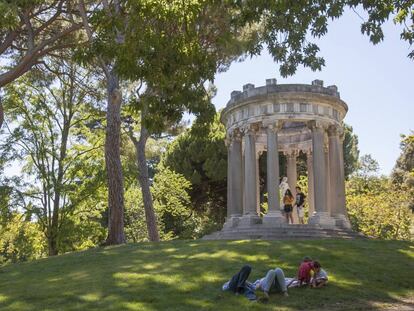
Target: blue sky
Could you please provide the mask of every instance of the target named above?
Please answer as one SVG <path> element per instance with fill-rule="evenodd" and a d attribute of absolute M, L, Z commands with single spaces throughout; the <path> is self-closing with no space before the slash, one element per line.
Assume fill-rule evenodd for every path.
<path fill-rule="evenodd" d="M 353 12 L 347 12 L 338 20 L 331 22 L 327 35 L 317 41 L 320 48 L 320 55 L 325 58 L 326 65 L 321 71 L 313 72 L 300 66 L 295 75 L 286 79 L 280 77 L 278 66 L 265 51 L 261 56 L 248 59 L 241 63 L 234 63 L 227 72 L 218 74 L 215 81 L 218 91 L 213 101 L 217 109 L 223 108 L 229 99 L 232 90 L 242 90 L 242 85 L 253 82 L 256 86 L 265 85 L 265 78 L 277 78 L 278 83 L 310 83 L 315 79 L 324 80 L 325 85 L 337 84 L 342 99 L 349 105 L 349 111 L 344 121 L 352 126 L 359 139 L 359 146 L 361 154 L 370 154 L 380 163 L 380 172 L 385 175 L 390 173 L 400 152 L 399 146 L 400 140 L 400 134 L 409 134 L 410 130 L 414 130 L 414 61 L 408 59 L 407 55 L 410 50 L 408 43 L 401 41 L 399 27 L 390 22 L 384 26 L 385 40 L 381 43 L 374 46 L 367 36 L 363 36 L 360 31 L 361 19 Z"/>

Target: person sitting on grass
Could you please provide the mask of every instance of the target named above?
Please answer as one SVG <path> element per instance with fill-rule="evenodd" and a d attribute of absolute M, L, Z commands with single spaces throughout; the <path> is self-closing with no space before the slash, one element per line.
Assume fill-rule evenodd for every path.
<path fill-rule="evenodd" d="M 260 279 L 256 280 L 253 284 L 256 290 L 262 289 L 266 300 L 269 298 L 269 292 L 272 290 L 277 291 L 283 293 L 284 296 L 288 296 L 287 286 L 285 280 L 285 276 L 283 271 L 280 267 L 275 269 L 272 269 L 267 272 L 266 276 Z"/>
<path fill-rule="evenodd" d="M 318 261 L 314 261 L 313 263 L 314 275 L 311 281 L 311 287 L 314 288 L 318 288 L 322 287 L 326 285 L 328 281 L 328 277 L 327 272 L 323 269 L 322 269 L 321 265 Z"/>
<path fill-rule="evenodd" d="M 255 302 L 257 298 L 255 294 L 255 287 L 249 282 L 247 280 L 251 272 L 252 267 L 248 265 L 244 265 L 239 272 L 234 275 L 230 280 L 223 284 L 222 289 L 224 291 L 230 291 L 237 295 L 244 294 L 248 299 Z"/>
<path fill-rule="evenodd" d="M 311 258 L 307 256 L 305 256 L 302 262 L 299 267 L 298 272 L 298 276 L 299 286 L 310 284 L 311 276 L 311 272 L 313 269 L 313 263 Z"/>
<path fill-rule="evenodd" d="M 297 279 L 293 279 L 288 285 L 288 287 L 291 287 L 291 285 L 295 284 L 295 288 L 297 286 L 301 286 L 310 284 L 311 278 L 311 272 L 313 269 L 313 263 L 311 258 L 307 256 L 305 256 L 299 267 L 297 277 Z"/>

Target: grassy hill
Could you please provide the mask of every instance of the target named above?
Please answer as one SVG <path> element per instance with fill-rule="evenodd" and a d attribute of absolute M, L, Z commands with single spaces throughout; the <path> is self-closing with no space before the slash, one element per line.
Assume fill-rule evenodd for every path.
<path fill-rule="evenodd" d="M 147 243 L 95 249 L 0 268 L 0 310 L 181 310 L 381 310 L 414 310 L 414 244 L 407 242 L 359 240 L 352 241 L 338 240 L 312 240 L 311 241 L 177 241 L 155 244 Z M 263 276 L 270 267 L 283 267 L 287 276 L 294 276 L 299 261 L 306 255 L 319 259 L 330 276 L 330 282 L 327 287 L 320 289 L 303 288 L 290 290 L 288 298 L 274 292 L 267 304 L 249 302 L 246 298 L 221 291 L 221 285 L 246 262 L 252 265 L 253 269 L 250 280 Z"/>

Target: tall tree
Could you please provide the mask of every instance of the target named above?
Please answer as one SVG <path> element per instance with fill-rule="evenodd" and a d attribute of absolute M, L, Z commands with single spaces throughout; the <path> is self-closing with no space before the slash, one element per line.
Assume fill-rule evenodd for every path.
<path fill-rule="evenodd" d="M 107 174 L 108 190 L 108 236 L 106 242 L 108 245 L 126 243 L 124 228 L 124 180 L 123 176 L 120 150 L 121 140 L 121 116 L 122 94 L 118 69 L 116 63 L 116 57 L 110 53 L 116 50 L 120 51 L 124 43 L 125 38 L 124 31 L 127 23 L 122 22 L 123 18 L 123 14 L 121 6 L 121 1 L 115 0 L 110 3 L 107 1 L 99 1 L 100 6 L 95 6 L 93 10 L 89 12 L 84 0 L 80 0 L 78 6 L 85 30 L 87 34 L 92 52 L 88 58 L 96 63 L 101 69 L 105 77 L 107 97 L 105 152 L 105 161 Z M 94 36 L 97 28 L 103 30 L 97 40 Z"/>
<path fill-rule="evenodd" d="M 29 202 L 21 205 L 29 213 L 35 215 L 43 230 L 48 242 L 49 255 L 57 255 L 59 247 L 58 243 L 61 229 L 70 214 L 78 203 L 85 199 L 90 194 L 78 192 L 76 196 L 71 195 L 77 187 L 80 176 L 70 170 L 76 163 L 90 151 L 100 148 L 101 145 L 90 146 L 86 145 L 78 147 L 74 136 L 78 127 L 96 117 L 96 113 L 89 103 L 95 103 L 97 95 L 96 88 L 92 75 L 72 63 L 68 63 L 64 61 L 54 61 L 50 63 L 51 69 L 56 75 L 47 77 L 35 75 L 35 72 L 28 76 L 21 78 L 6 88 L 5 97 L 5 106 L 8 113 L 8 120 L 5 130 L 7 134 L 5 143 L 1 145 L 2 155 L 23 163 L 23 171 L 32 181 L 25 185 L 22 199 Z M 81 145 L 84 143 L 80 135 Z"/>
<path fill-rule="evenodd" d="M 47 0 L 43 1 L 33 0 L 18 0 L 14 1 L 0 0 L 0 57 L 6 66 L 0 68 L 0 90 L 9 83 L 14 81 L 28 71 L 35 65 L 42 63 L 43 56 L 52 56 L 56 51 L 73 46 L 79 42 L 80 38 L 74 38 L 72 35 L 83 26 L 80 22 L 76 22 L 76 18 L 71 1 L 57 0 Z M 0 102 L 0 128 L 3 122 L 3 109 L 1 99 Z"/>

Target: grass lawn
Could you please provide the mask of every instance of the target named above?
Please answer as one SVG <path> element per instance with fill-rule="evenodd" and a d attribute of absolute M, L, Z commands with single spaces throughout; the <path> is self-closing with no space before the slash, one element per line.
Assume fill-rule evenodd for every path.
<path fill-rule="evenodd" d="M 158 243 L 130 244 L 118 247 L 101 248 L 44 259 L 32 262 L 5 266 L 0 268 L 0 310 L 181 310 L 391 310 L 414 310 L 414 244 L 407 242 L 364 240 L 307 240 L 303 241 L 178 241 Z M 250 302 L 244 297 L 221 291 L 221 285 L 245 263 L 252 265 L 253 269 L 249 279 L 253 281 L 262 276 L 272 267 L 280 267 L 284 269 L 286 276 L 293 276 L 301 259 L 305 254 L 319 260 L 330 276 L 330 282 L 327 287 L 320 289 L 301 288 L 290 289 L 288 298 L 274 292 L 267 304 Z"/>

